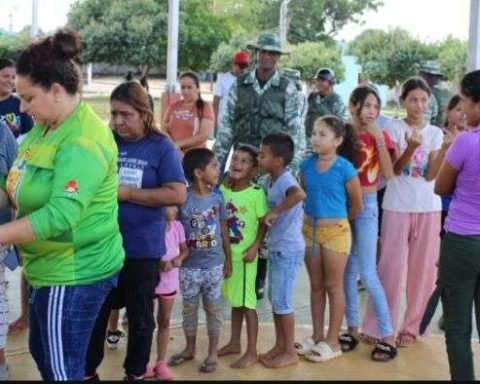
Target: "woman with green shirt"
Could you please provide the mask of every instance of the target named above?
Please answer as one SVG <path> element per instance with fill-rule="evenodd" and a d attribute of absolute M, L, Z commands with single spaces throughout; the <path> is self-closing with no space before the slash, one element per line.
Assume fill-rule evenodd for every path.
<path fill-rule="evenodd" d="M 93 111 L 90 107 L 81 101 L 79 91 L 81 80 L 79 69 L 74 60 L 80 50 L 80 40 L 74 31 L 64 30 L 29 45 L 21 54 L 17 62 L 16 88 L 21 100 L 21 110 L 34 116 L 36 124 L 21 143 L 17 157 L 7 178 L 5 188 L 16 215 L 16 220 L 0 226 L 0 244 L 18 244 L 26 278 L 31 287 L 30 300 L 30 330 L 29 343 L 30 351 L 44 380 L 83 380 L 86 350 L 96 317 L 108 293 L 116 283 L 118 273 L 123 264 L 124 254 L 117 219 L 118 206 L 117 151 L 111 131 Z"/>

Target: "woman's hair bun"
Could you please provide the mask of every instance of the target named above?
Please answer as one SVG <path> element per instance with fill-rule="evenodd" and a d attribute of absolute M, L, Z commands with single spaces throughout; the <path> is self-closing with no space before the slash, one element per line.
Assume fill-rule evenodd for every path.
<path fill-rule="evenodd" d="M 53 49 L 57 57 L 65 59 L 74 59 L 79 53 L 81 49 L 81 41 L 80 37 L 76 31 L 72 29 L 65 28 L 57 31 L 53 37 L 52 40 Z"/>

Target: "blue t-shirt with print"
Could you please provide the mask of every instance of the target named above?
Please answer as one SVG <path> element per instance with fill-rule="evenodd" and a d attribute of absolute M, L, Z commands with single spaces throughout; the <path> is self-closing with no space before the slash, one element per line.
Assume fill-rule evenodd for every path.
<path fill-rule="evenodd" d="M 118 169 L 120 185 L 145 189 L 157 188 L 166 183 L 175 182 L 186 183 L 181 162 L 178 153 L 170 139 L 163 135 L 154 133 L 136 141 L 126 141 L 115 134 L 115 138 L 118 148 Z M 165 238 L 166 223 L 163 207 L 149 207 L 129 202 L 119 202 L 119 224 L 127 259 L 159 259 L 166 253 Z"/>
<path fill-rule="evenodd" d="M 275 222 L 268 230 L 269 236 L 269 251 L 280 251 L 286 253 L 302 251 L 305 247 L 304 239 L 302 233 L 303 214 L 302 201 L 280 214 Z M 281 204 L 285 199 L 287 195 L 287 191 L 292 187 L 299 187 L 299 184 L 290 171 L 285 171 L 277 180 L 269 182 L 267 193 L 267 198 L 269 211 Z"/>
<path fill-rule="evenodd" d="M 17 137 L 30 131 L 34 124 L 32 117 L 26 113 L 20 113 L 20 99 L 14 95 L 10 95 L 6 100 L 0 101 L 0 122 L 4 122 L 10 129 L 15 137 Z"/>
<path fill-rule="evenodd" d="M 189 254 L 182 264 L 182 268 L 211 268 L 223 264 L 223 245 L 221 233 L 221 222 L 227 220 L 227 212 L 223 196 L 219 190 L 215 189 L 207 196 L 200 196 L 196 195 L 189 189 L 187 193 L 186 201 L 182 206 L 179 212 L 179 219 L 185 229 L 186 241 L 189 248 Z"/>
<path fill-rule="evenodd" d="M 303 175 L 304 185 L 307 196 L 305 203 L 305 213 L 309 216 L 313 218 L 344 219 L 348 217 L 347 204 L 347 196 L 346 183 L 357 176 L 357 171 L 353 164 L 343 157 L 338 156 L 328 170 L 321 172 L 317 168 L 318 154 L 313 154 L 301 163 L 300 167 L 300 171 Z"/>

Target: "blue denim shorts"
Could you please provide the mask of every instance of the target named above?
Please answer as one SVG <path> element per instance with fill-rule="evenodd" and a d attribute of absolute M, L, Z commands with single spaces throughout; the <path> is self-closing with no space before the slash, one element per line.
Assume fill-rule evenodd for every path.
<path fill-rule="evenodd" d="M 270 251 L 268 261 L 268 297 L 272 305 L 274 313 L 280 315 L 290 314 L 294 312 L 293 297 L 294 290 L 300 269 L 303 263 L 304 257 L 304 250 L 287 253 L 276 251 Z"/>

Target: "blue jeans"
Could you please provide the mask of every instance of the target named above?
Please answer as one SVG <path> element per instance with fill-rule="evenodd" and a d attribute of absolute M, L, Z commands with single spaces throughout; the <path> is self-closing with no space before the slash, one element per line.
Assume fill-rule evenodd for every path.
<path fill-rule="evenodd" d="M 85 375 L 85 361 L 89 340 L 98 314 L 108 293 L 116 285 L 117 275 L 90 285 L 64 286 L 50 286 L 31 290 L 30 297 L 30 322 L 29 345 L 31 354 L 36 363 L 42 377 L 46 381 L 83 380 Z"/>
<path fill-rule="evenodd" d="M 378 237 L 378 204 L 376 194 L 363 194 L 363 204 L 364 208 L 353 221 L 352 226 L 352 248 L 345 271 L 344 278 L 344 287 L 346 300 L 345 313 L 348 327 L 359 327 L 358 293 L 357 280 L 359 276 L 367 291 L 371 298 L 379 330 L 382 337 L 393 336 L 393 331 L 389 307 L 384 290 L 377 273 L 376 258 Z"/>
<path fill-rule="evenodd" d="M 268 261 L 268 297 L 272 305 L 274 314 L 283 315 L 292 314 L 294 311 L 293 298 L 293 294 L 301 265 L 302 266 L 304 258 L 304 250 L 288 253 L 276 251 L 270 251 Z"/>

